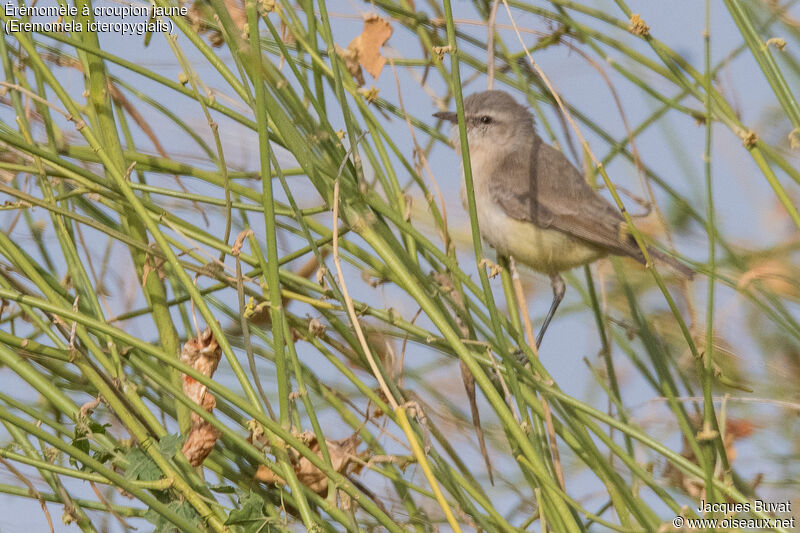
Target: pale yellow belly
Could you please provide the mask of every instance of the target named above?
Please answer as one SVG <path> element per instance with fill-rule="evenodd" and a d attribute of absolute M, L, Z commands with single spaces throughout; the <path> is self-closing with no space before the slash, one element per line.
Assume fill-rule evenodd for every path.
<path fill-rule="evenodd" d="M 501 208 L 489 201 L 479 201 L 477 205 L 480 229 L 483 239 L 500 254 L 513 256 L 518 263 L 522 263 L 537 271 L 550 274 L 568 270 L 594 261 L 606 255 L 605 251 L 553 229 L 541 229 L 530 223 L 524 223 L 505 215 Z"/>

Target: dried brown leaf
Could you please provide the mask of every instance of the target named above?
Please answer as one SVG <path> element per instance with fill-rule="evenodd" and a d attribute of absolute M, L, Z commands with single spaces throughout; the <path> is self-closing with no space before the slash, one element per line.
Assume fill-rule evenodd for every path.
<path fill-rule="evenodd" d="M 725 422 L 725 431 L 723 443 L 729 462 L 733 463 L 737 456 L 737 452 L 734 446 L 736 441 L 750 436 L 758 426 L 749 420 L 728 418 Z M 703 479 L 685 473 L 669 462 L 664 472 L 665 477 L 675 486 L 680 487 L 694 499 L 705 499 L 705 483 Z M 682 437 L 683 445 L 680 455 L 697 465 L 697 459 L 687 439 Z M 697 418 L 691 422 L 696 426 L 701 426 L 703 421 Z M 714 438 L 718 437 L 716 431 L 712 431 Z M 701 435 L 705 432 L 701 429 L 698 433 Z"/>
<path fill-rule="evenodd" d="M 320 337 L 325 333 L 326 329 L 326 325 L 322 323 L 319 319 L 315 317 L 310 317 L 308 325 L 308 333 L 315 337 Z"/>
<path fill-rule="evenodd" d="M 282 42 L 289 46 L 295 45 L 296 39 L 290 28 L 284 23 L 286 22 L 281 21 L 280 32 Z"/>
<path fill-rule="evenodd" d="M 100 405 L 102 398 L 99 394 L 97 397 L 92 400 L 85 403 L 80 407 L 79 412 L 79 416 L 83 418 L 87 417 Z"/>
<path fill-rule="evenodd" d="M 193 338 L 185 343 L 181 351 L 181 361 L 208 377 L 212 377 L 219 363 L 221 356 L 221 350 L 219 345 L 210 329 L 206 328 L 199 337 Z"/>
<path fill-rule="evenodd" d="M 213 449 L 217 440 L 221 434 L 219 430 L 210 424 L 205 422 L 193 426 L 181 450 L 191 465 L 195 467 L 200 466 Z"/>
<path fill-rule="evenodd" d="M 381 48 L 393 33 L 393 29 L 389 22 L 379 16 L 373 14 L 365 17 L 362 33 L 352 41 L 347 48 L 352 58 L 374 78 L 378 78 L 387 61 L 380 53 Z M 364 85 L 362 76 L 358 86 Z"/>
<path fill-rule="evenodd" d="M 788 297 L 796 298 L 800 298 L 800 283 L 798 283 L 798 272 L 796 268 L 789 264 L 775 259 L 770 259 L 757 264 L 742 274 L 737 283 L 737 287 L 741 288 L 745 288 L 755 281 L 759 281 L 774 293 Z"/>
<path fill-rule="evenodd" d="M 232 247 L 231 251 L 231 255 L 236 256 L 240 255 L 242 248 L 244 244 L 244 240 L 253 234 L 253 232 L 250 228 L 239 233 Z"/>
<path fill-rule="evenodd" d="M 467 366 L 464 361 L 460 361 L 460 368 L 463 382 L 469 403 L 474 426 L 479 443 L 481 453 L 485 463 L 491 485 L 494 485 L 492 465 L 488 453 L 483 429 L 481 423 L 479 410 L 476 397 L 475 378 Z"/>
<path fill-rule="evenodd" d="M 358 55 L 357 50 L 348 48 L 342 48 L 336 44 L 336 53 L 344 60 L 347 70 L 354 79 L 359 87 L 363 86 L 365 83 L 362 70 L 358 60 Z"/>
<path fill-rule="evenodd" d="M 325 440 L 334 470 L 342 474 L 359 474 L 363 467 L 363 463 L 369 458 L 369 452 L 357 452 L 358 447 L 362 442 L 356 433 L 350 437 L 340 440 Z M 293 450 L 289 450 L 289 457 L 298 480 L 310 489 L 323 496 L 327 494 L 328 488 L 328 477 L 306 458 Z M 266 483 L 286 483 L 282 478 L 263 465 L 260 465 L 254 477 L 256 480 Z M 320 447 L 315 435 L 310 432 L 305 432 L 297 436 L 317 455 L 322 458 Z"/>
<path fill-rule="evenodd" d="M 185 343 L 181 351 L 180 357 L 181 361 L 207 377 L 212 377 L 221 359 L 221 349 L 211 330 L 207 328 L 203 333 Z M 192 424 L 182 450 L 188 461 L 195 467 L 201 465 L 205 459 L 209 455 L 221 433 L 221 431 L 192 411 L 191 418 Z M 215 397 L 208 391 L 206 386 L 187 375 L 183 375 L 183 390 L 188 397 L 207 412 L 211 413 L 216 405 Z"/>
<path fill-rule="evenodd" d="M 254 480 L 268 484 L 273 484 L 284 483 L 283 479 L 278 476 L 270 469 L 266 466 L 262 464 L 258 466 L 256 473 L 254 475 Z"/>

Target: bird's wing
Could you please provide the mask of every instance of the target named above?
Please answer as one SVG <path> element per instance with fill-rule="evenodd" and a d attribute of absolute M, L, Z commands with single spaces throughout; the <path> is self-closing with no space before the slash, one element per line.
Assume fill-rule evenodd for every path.
<path fill-rule="evenodd" d="M 561 152 L 538 139 L 527 153 L 516 153 L 504 159 L 497 171 L 505 177 L 501 180 L 491 180 L 489 190 L 493 198 L 511 218 L 529 222 L 539 227 L 557 230 L 590 243 L 613 254 L 630 256 L 640 261 L 644 259 L 634 241 L 623 231 L 624 218 L 611 204 L 593 190 L 585 181 L 582 175 Z"/>

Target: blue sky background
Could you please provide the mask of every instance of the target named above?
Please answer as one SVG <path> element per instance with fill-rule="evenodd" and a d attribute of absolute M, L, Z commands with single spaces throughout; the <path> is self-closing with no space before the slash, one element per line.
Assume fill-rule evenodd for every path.
<path fill-rule="evenodd" d="M 797 230 L 789 224 L 770 188 L 736 135 L 721 126 L 714 127 L 713 176 L 719 233 L 745 248 L 797 241 Z M 602 409 L 607 401 L 582 359 L 597 361 L 599 338 L 591 311 L 570 286 L 563 306 L 548 330 L 540 356 L 562 390 Z M 635 140 L 643 161 L 691 201 L 698 211 L 705 212 L 702 157 L 705 130 L 690 118 L 673 111 Z M 555 46 L 536 53 L 535 59 L 566 101 L 599 122 L 618 139 L 625 137 L 625 128 L 611 91 L 596 70 L 567 46 Z M 780 112 L 772 92 L 749 52 L 743 52 L 721 72 L 718 82 L 729 101 L 736 102 L 742 122 L 768 140 L 784 138 L 792 128 Z M 769 383 L 771 359 L 747 326 L 751 312 L 736 291 L 720 286 L 717 297 L 717 334 L 728 342 L 754 393 L 733 393 L 740 398 L 797 401 L 797 398 L 777 398 Z M 695 0 L 660 2 L 637 0 L 628 3 L 650 26 L 652 33 L 701 71 L 703 64 L 703 3 Z M 467 219 L 458 197 L 458 155 L 441 143 L 430 153 L 429 164 L 446 200 L 448 218 L 464 269 L 475 273 Z M 637 421 L 677 451 L 682 445 L 670 421 L 659 421 L 665 411 L 662 403 L 617 350 L 615 354 L 625 399 Z M 779 460 L 782 454 L 792 455 L 791 443 L 774 437 L 774 427 L 762 427 L 739 445 L 736 465 L 747 479 L 762 472 L 767 480 L 783 480 L 800 470 Z M 104 49 L 175 79 L 181 70 L 163 37 L 157 34 L 146 49 L 140 37 L 106 34 L 100 38 Z M 432 68 L 425 90 L 419 84 L 422 68 L 396 68 L 406 111 L 432 124 L 431 114 L 438 109 L 429 95 L 445 95 L 446 85 Z M 208 142 L 212 142 L 208 125 L 197 102 L 178 97 L 112 64 L 110 70 L 156 98 L 161 98 Z M 253 169 L 258 167 L 257 138 L 253 132 L 231 121 L 219 120 L 226 159 L 232 168 Z M 0 509 L 13 510 L 0 514 L 0 531 L 44 530 L 47 525 L 36 501 L 0 495 Z M 610 77 L 632 128 L 652 113 L 659 105 L 593 55 Z M 335 41 L 345 47 L 362 29 L 361 15 L 374 11 L 368 3 L 336 0 L 329 2 Z M 389 285 L 374 289 L 359 281 L 359 271 L 349 270 L 348 285 L 354 297 L 380 306 L 393 306 L 408 319 L 417 309 Z M 712 62 L 717 63 L 742 41 L 722 1 L 712 1 Z M 152 112 L 146 115 L 172 157 L 213 169 L 212 165 L 196 158 L 198 152 L 186 135 Z M 551 300 L 548 278 L 524 272 L 531 313 L 537 328 Z M 451 361 L 425 377 L 460 405 L 466 406 L 456 361 Z M 705 231 L 695 224 L 674 236 L 677 250 L 700 263 L 708 257 Z M 395 23 L 395 32 L 382 52 L 388 57 L 420 58 L 419 40 Z M 730 416 L 773 421 L 782 413 L 774 405 L 732 400 L 728 408 Z M 640 196 L 644 195 L 634 167 L 618 157 L 607 167 L 613 182 Z M 201 79 L 212 89 L 226 85 L 182 35 L 179 40 Z M 486 27 L 467 23 L 480 20 L 471 3 L 455 0 L 454 13 L 461 29 L 485 40 Z M 364 74 L 384 99 L 397 104 L 397 83 L 388 64 L 377 81 Z M 399 147 L 411 159 L 412 146 L 406 122 L 394 118 L 383 123 Z M 141 305 L 135 289 L 128 281 L 112 294 L 111 300 L 120 312 L 128 304 Z M 319 198 L 310 184 L 300 179 L 291 181 L 300 206 L 319 205 Z M 408 190 L 415 199 L 411 222 L 427 230 L 433 227 L 418 189 Z M 406 353 L 406 366 L 419 369 L 440 355 L 416 345 Z M 517 26 L 546 34 L 554 29 L 537 16 L 514 11 Z M 0 383 L 17 397 L 35 402 L 36 397 L 5 370 L 0 369 Z M 521 50 L 502 5 L 497 16 L 500 34 L 511 51 Z M 61 68 L 59 81 L 77 96 L 83 89 L 82 73 Z M 702 276 L 691 288 L 700 319 L 704 320 L 706 281 Z M 603 494 L 586 475 L 576 474 L 574 484 L 586 481 L 585 498 L 602 503 Z M 125 329 L 146 339 L 152 338 L 152 328 L 145 321 L 131 321 Z M 772 487 L 767 482 L 762 491 L 776 502 L 792 496 L 784 485 Z M 584 135 L 599 159 L 607 153 L 605 143 L 584 129 Z M 465 458 L 481 462 L 471 431 L 463 443 Z M 500 484 L 490 491 L 501 509 L 511 488 Z M 594 4 L 616 18 L 625 18 L 613 2 L 599 1 Z M 644 299 L 649 309 L 666 309 L 662 297 L 648 294 Z M 651 74 L 644 78 L 672 96 L 674 87 Z M 133 265 L 121 262 L 116 274 L 121 281 L 131 279 Z M 350 429 L 330 422 L 331 438 L 348 437 Z M 465 88 L 465 94 L 486 88 L 486 77 L 480 76 Z M 58 531 L 75 530 L 60 525 L 61 507 L 49 504 Z M 329 94 L 329 121 L 344 126 Z M 224 365 L 216 376 L 230 386 L 236 382 Z M 552 108 L 545 111 L 563 143 L 563 134 Z M 644 42 L 624 39 L 649 57 L 655 57 Z M 183 180 L 193 192 L 209 192 L 203 184 L 187 179 Z M 175 187 L 171 177 L 150 178 L 154 185 Z M 9 472 L 0 468 L 0 483 L 19 484 Z M 144 152 L 153 148 L 138 130 L 137 143 Z M 211 231 L 222 232 L 221 218 L 212 216 Z M 281 244 L 284 251 L 293 250 L 298 243 L 286 238 Z M 658 204 L 667 210 L 667 197 L 656 188 Z M 607 277 L 614 276 L 603 262 L 595 270 Z M 796 77 L 788 80 L 796 98 L 800 93 Z M 797 187 L 784 178 L 784 184 L 796 200 Z M 13 213 L 0 214 L 0 225 L 6 227 Z M 294 166 L 290 154 L 278 154 L 286 166 Z M 268 385 L 272 369 L 264 365 L 263 381 Z M 5 108 L 0 118 L 13 125 L 13 118 Z M 524 33 L 528 47 L 540 34 Z M 800 19 L 800 8 L 792 7 L 787 14 Z M 462 78 L 468 79 L 474 72 L 462 65 Z M 639 209 L 629 198 L 623 198 L 633 213 Z M 604 49 L 612 58 L 624 59 L 617 51 Z M 308 364 L 314 352 L 307 350 L 301 355 Z M 421 145 L 428 141 L 424 133 L 416 132 Z M 502 293 L 498 281 L 494 282 L 498 300 Z M 798 166 L 798 150 L 789 161 Z M 250 218 L 258 235 L 258 226 L 257 217 Z M 408 181 L 397 165 L 401 183 Z M 577 269 L 574 274 L 583 282 L 583 273 Z M 697 103 L 687 100 L 693 108 L 702 109 Z M 48 242 L 58 246 L 53 233 Z M 319 220 L 331 221 L 326 213 Z M 136 524 L 147 531 L 149 524 Z M 229 61 L 225 51 L 216 51 Z M 331 380 L 342 379 L 331 372 Z"/>

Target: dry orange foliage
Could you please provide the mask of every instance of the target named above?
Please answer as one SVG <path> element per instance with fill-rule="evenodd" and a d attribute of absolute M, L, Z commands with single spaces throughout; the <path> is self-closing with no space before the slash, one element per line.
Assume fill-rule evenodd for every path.
<path fill-rule="evenodd" d="M 358 453 L 357 449 L 361 442 L 360 438 L 356 435 L 340 440 L 325 440 L 330 456 L 333 469 L 342 474 L 358 474 L 363 469 L 364 463 L 369 457 L 369 452 Z M 321 496 L 326 496 L 328 489 L 328 477 L 308 460 L 293 449 L 288 449 L 289 457 L 294 471 L 301 483 Z M 259 465 L 254 479 L 266 483 L 286 483 L 283 479 L 264 465 Z M 305 432 L 297 436 L 320 458 L 322 455 L 317 437 L 311 432 Z"/>
<path fill-rule="evenodd" d="M 181 361 L 206 376 L 210 378 L 217 368 L 221 357 L 221 350 L 210 329 L 207 328 L 200 336 L 187 341 L 181 351 Z M 204 420 L 196 413 L 192 411 L 191 418 L 192 425 L 182 450 L 189 462 L 195 467 L 201 465 L 205 459 L 210 453 L 220 435 L 220 431 L 209 423 Z M 183 375 L 183 391 L 194 402 L 210 413 L 216 405 L 215 397 L 207 390 L 206 386 L 187 375 Z"/>
<path fill-rule="evenodd" d="M 361 71 L 362 67 L 374 78 L 378 78 L 387 61 L 380 53 L 381 48 L 393 33 L 393 29 L 389 22 L 379 16 L 372 14 L 365 17 L 362 33 L 350 42 L 346 49 L 338 48 L 338 53 L 344 60 L 349 73 L 353 76 L 359 86 L 364 85 L 364 79 Z"/>

